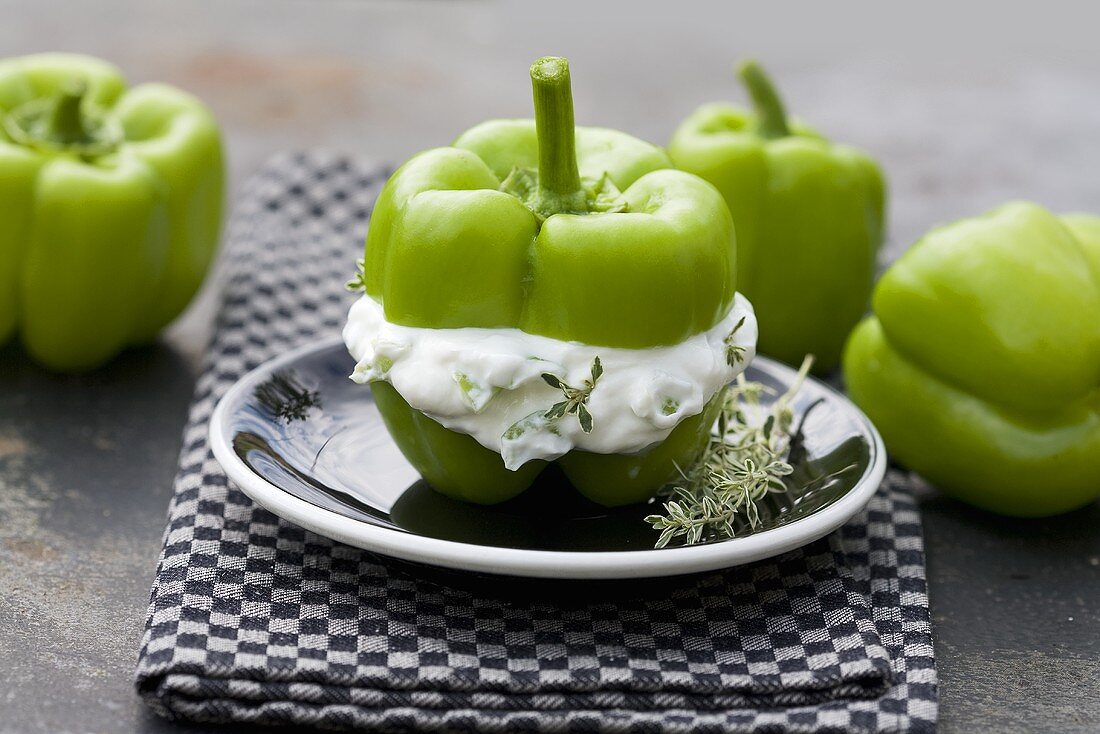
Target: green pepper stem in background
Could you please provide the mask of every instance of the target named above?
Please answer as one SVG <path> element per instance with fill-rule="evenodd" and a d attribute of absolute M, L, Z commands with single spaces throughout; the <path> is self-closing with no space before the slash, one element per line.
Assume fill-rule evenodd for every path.
<path fill-rule="evenodd" d="M 86 160 L 115 152 L 123 136 L 118 128 L 109 124 L 102 114 L 89 113 L 85 106 L 89 88 L 86 80 L 79 76 L 71 76 L 59 81 L 56 89 L 50 95 L 31 99 L 5 115 L 0 114 L 4 127 L 12 141 L 22 146 L 41 151 L 75 153 Z"/>
<path fill-rule="evenodd" d="M 87 91 L 87 85 L 83 80 L 75 79 L 63 86 L 51 101 L 48 112 L 38 133 L 42 140 L 61 146 L 79 145 L 90 141 L 82 110 L 82 104 Z"/>
<path fill-rule="evenodd" d="M 544 216 L 560 213 L 585 213 L 587 209 L 585 194 L 581 186 L 576 157 L 574 113 L 568 62 L 565 58 L 548 56 L 539 59 L 531 66 L 530 73 L 532 83 L 536 131 L 539 149 L 538 202 L 540 213 Z"/>
<path fill-rule="evenodd" d="M 786 112 L 782 101 L 771 80 L 755 60 L 747 60 L 738 65 L 737 73 L 749 94 L 759 122 L 759 134 L 766 138 L 778 138 L 790 135 Z"/>

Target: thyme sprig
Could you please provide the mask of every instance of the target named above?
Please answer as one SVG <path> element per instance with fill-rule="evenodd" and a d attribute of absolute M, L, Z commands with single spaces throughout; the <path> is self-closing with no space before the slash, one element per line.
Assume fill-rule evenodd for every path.
<path fill-rule="evenodd" d="M 576 415 L 583 431 L 590 434 L 593 429 L 593 419 L 587 407 L 587 402 L 597 382 L 604 372 L 599 356 L 595 356 L 590 369 L 590 378 L 585 380 L 583 386 L 578 388 L 570 386 L 561 380 L 557 375 L 547 372 L 541 374 L 542 379 L 553 388 L 561 390 L 565 399 L 555 404 L 545 411 L 544 416 L 548 421 L 555 421 L 568 414 Z"/>
<path fill-rule="evenodd" d="M 792 383 L 761 417 L 760 397 L 775 392 L 763 384 L 747 381 L 743 374 L 726 390 L 720 412 L 708 444 L 699 460 L 686 471 L 678 468 L 680 476 L 664 491 L 663 514 L 648 515 L 645 519 L 655 530 L 662 531 L 654 547 L 662 548 L 678 538 L 687 546 L 704 540 L 730 538 L 736 535 L 734 521 L 741 514 L 753 530 L 761 524 L 757 503 L 770 493 L 786 492 L 784 478 L 792 473 L 794 467 L 789 463 L 794 415 L 791 402 L 803 384 L 814 359 L 808 355 Z"/>
<path fill-rule="evenodd" d="M 254 395 L 261 407 L 271 415 L 288 423 L 305 420 L 312 409 L 321 407 L 321 399 L 319 391 L 310 389 L 302 384 L 294 370 L 275 372 L 269 379 L 255 388 Z"/>
<path fill-rule="evenodd" d="M 726 349 L 726 358 L 727 364 L 731 367 L 735 367 L 744 360 L 745 347 L 736 344 L 735 339 L 737 333 L 744 324 L 746 320 L 746 316 L 742 316 L 732 329 L 730 333 L 725 337 L 724 342 Z"/>

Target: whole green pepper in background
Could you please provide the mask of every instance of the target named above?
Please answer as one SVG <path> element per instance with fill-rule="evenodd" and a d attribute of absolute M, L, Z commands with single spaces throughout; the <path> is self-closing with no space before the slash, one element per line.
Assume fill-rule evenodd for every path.
<path fill-rule="evenodd" d="M 713 186 L 690 174 L 674 170 L 662 149 L 615 130 L 575 127 L 567 61 L 546 57 L 531 67 L 536 120 L 499 120 L 483 123 L 461 135 L 452 146 L 425 151 L 408 161 L 389 179 L 376 204 L 366 242 L 363 283 L 367 295 L 382 303 L 388 321 L 417 327 L 514 327 L 530 333 L 600 346 L 638 348 L 675 344 L 714 325 L 728 313 L 736 290 L 733 228 L 727 208 Z M 503 501 L 526 489 L 546 464 L 535 460 L 511 473 L 498 454 L 414 411 L 388 383 L 374 381 L 371 386 L 389 430 L 408 459 L 435 488 L 456 498 L 485 503 Z M 575 487 L 595 501 L 612 506 L 647 499 L 673 476 L 677 465 L 688 466 L 706 443 L 718 398 L 701 414 L 682 421 L 664 442 L 639 455 L 604 455 L 574 451 L 557 460 Z"/>
<path fill-rule="evenodd" d="M 221 223 L 225 174 L 220 134 L 211 113 L 195 97 L 163 84 L 144 84 L 128 91 L 119 70 L 103 61 L 78 55 L 45 54 L 0 61 L 0 296 L 0 346 L 18 334 L 31 356 L 48 368 L 65 371 L 87 370 L 106 362 L 126 346 L 148 342 L 186 306 L 201 283 L 215 251 Z"/>
<path fill-rule="evenodd" d="M 930 231 L 887 271 L 874 290 L 873 315 L 857 326 L 845 350 L 844 373 L 849 393 L 880 430 L 890 453 L 949 495 L 990 511 L 1019 516 L 1045 516 L 1077 508 L 1100 496 L 1100 218 L 1081 215 L 1058 217 L 1034 204 L 1016 202 L 985 215 Z"/>
<path fill-rule="evenodd" d="M 752 113 L 726 103 L 711 103 L 698 108 L 680 125 L 669 143 L 669 153 L 676 167 L 696 174 L 714 184 L 725 198 L 734 219 L 738 245 L 738 286 L 754 305 L 760 329 L 758 351 L 797 366 L 807 353 L 815 355 L 815 372 L 828 372 L 837 365 L 845 338 L 865 312 L 872 286 L 876 254 L 883 240 L 885 193 L 884 178 L 874 161 L 856 149 L 831 143 L 809 128 L 788 118 L 773 85 L 753 61 L 738 68 L 756 109 Z"/>

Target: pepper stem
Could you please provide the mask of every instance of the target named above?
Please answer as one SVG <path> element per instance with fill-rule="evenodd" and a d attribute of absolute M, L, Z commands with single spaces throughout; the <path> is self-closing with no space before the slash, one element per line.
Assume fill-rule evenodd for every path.
<path fill-rule="evenodd" d="M 759 133 L 766 138 L 775 138 L 787 136 L 790 132 L 784 105 L 771 80 L 755 60 L 747 60 L 738 65 L 737 72 L 750 96 L 759 121 Z"/>
<path fill-rule="evenodd" d="M 81 80 L 73 80 L 63 85 L 52 101 L 50 108 L 43 122 L 44 126 L 40 133 L 43 139 L 63 145 L 69 145 L 90 142 L 90 137 L 86 128 L 82 110 L 82 103 L 87 91 L 87 85 Z"/>
<path fill-rule="evenodd" d="M 581 186 L 576 157 L 574 113 L 568 62 L 565 58 L 547 56 L 536 60 L 530 68 L 539 154 L 538 189 L 537 197 L 539 213 L 546 216 L 558 213 L 585 213 L 587 209 L 585 194 Z"/>

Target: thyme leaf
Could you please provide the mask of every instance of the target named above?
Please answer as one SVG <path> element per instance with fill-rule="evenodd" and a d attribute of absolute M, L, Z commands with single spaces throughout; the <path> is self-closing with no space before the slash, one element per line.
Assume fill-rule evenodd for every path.
<path fill-rule="evenodd" d="M 356 275 L 345 284 L 346 289 L 353 292 L 366 291 L 365 274 L 365 263 L 364 259 L 358 259 L 356 262 L 357 271 Z"/>

